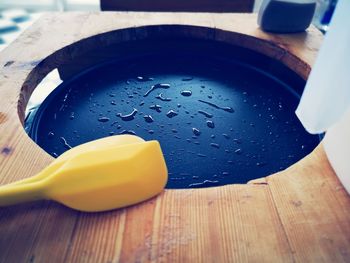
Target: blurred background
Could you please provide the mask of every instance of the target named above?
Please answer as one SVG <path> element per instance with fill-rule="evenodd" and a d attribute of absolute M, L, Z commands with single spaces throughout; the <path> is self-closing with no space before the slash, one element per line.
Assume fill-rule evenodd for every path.
<path fill-rule="evenodd" d="M 58 11 L 88 11 L 111 10 L 149 11 L 197 11 L 230 12 L 257 12 L 263 0 L 219 0 L 185 0 L 187 1 L 175 0 L 173 6 L 170 1 L 165 2 L 168 8 L 164 8 L 165 1 L 161 0 L 83 0 L 0 0 L 0 51 L 6 47 L 10 43 L 22 32 L 36 20 L 43 12 Z M 318 27 L 321 31 L 325 32 L 336 4 L 337 0 L 317 0 L 317 9 L 314 18 L 314 25 Z M 182 4 L 187 6 L 183 8 L 178 6 Z"/>
<path fill-rule="evenodd" d="M 28 27 L 45 12 L 56 11 L 96 11 L 100 10 L 100 0 L 0 0 L 0 51 L 6 47 L 10 43 L 22 32 Z"/>

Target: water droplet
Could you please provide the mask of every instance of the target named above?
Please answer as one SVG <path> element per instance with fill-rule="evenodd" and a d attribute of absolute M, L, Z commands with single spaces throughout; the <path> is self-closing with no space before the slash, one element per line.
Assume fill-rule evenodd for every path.
<path fill-rule="evenodd" d="M 64 137 L 60 137 L 61 142 L 64 144 L 65 148 L 70 149 L 73 147 L 71 146 L 70 146 Z"/>
<path fill-rule="evenodd" d="M 223 177 L 224 176 L 227 176 L 231 174 L 228 172 L 222 172 Z"/>
<path fill-rule="evenodd" d="M 181 90 L 181 95 L 187 97 L 188 97 L 192 95 L 192 91 L 188 90 L 183 90 L 182 92 Z"/>
<path fill-rule="evenodd" d="M 137 76 L 136 79 L 141 82 L 152 81 L 154 80 L 154 78 L 142 76 Z"/>
<path fill-rule="evenodd" d="M 110 104 L 112 105 L 116 105 L 116 102 L 115 101 L 111 101 Z"/>
<path fill-rule="evenodd" d="M 181 79 L 183 80 L 181 81 L 189 81 L 193 80 L 193 77 L 185 77 Z"/>
<path fill-rule="evenodd" d="M 200 129 L 194 128 L 192 128 L 193 134 L 196 136 L 198 136 L 202 133 L 198 130 Z"/>
<path fill-rule="evenodd" d="M 262 162 L 258 162 L 257 161 L 256 166 L 260 167 L 266 165 L 266 163 Z"/>
<path fill-rule="evenodd" d="M 168 98 L 164 97 L 162 93 L 160 93 L 155 97 L 158 99 L 162 101 L 171 101 L 171 98 Z"/>
<path fill-rule="evenodd" d="M 230 139 L 230 136 L 227 134 L 224 133 L 222 134 L 224 138 L 225 136 L 226 139 Z"/>
<path fill-rule="evenodd" d="M 167 112 L 166 115 L 168 118 L 172 118 L 178 115 L 178 113 L 174 112 L 176 111 L 171 110 Z"/>
<path fill-rule="evenodd" d="M 219 109 L 232 113 L 234 112 L 233 108 L 229 107 L 222 107 L 217 105 L 213 103 L 202 100 L 197 100 L 200 102 L 204 103 L 217 109 Z"/>
<path fill-rule="evenodd" d="M 51 155 L 56 158 L 58 157 L 58 154 L 54 152 L 52 152 Z"/>
<path fill-rule="evenodd" d="M 198 153 L 197 156 L 202 157 L 206 157 L 206 155 L 204 154 Z"/>
<path fill-rule="evenodd" d="M 109 133 L 110 136 L 114 135 L 114 132 L 112 131 L 110 132 Z"/>
<path fill-rule="evenodd" d="M 147 131 L 151 134 L 154 134 L 154 130 L 149 130 Z"/>
<path fill-rule="evenodd" d="M 141 101 L 139 105 L 140 106 L 142 106 L 146 103 L 143 101 Z"/>
<path fill-rule="evenodd" d="M 240 149 L 236 149 L 234 152 L 237 154 L 241 154 L 242 152 L 243 151 L 239 148 Z"/>
<path fill-rule="evenodd" d="M 217 186 L 219 182 L 215 180 L 204 180 L 203 182 L 199 183 L 195 183 L 189 184 L 189 187 L 194 188 L 200 188 L 204 187 Z"/>
<path fill-rule="evenodd" d="M 200 110 L 197 112 L 203 115 L 208 118 L 212 118 L 213 116 L 213 115 L 207 112 Z"/>
<path fill-rule="evenodd" d="M 49 139 L 50 138 L 54 137 L 55 133 L 54 135 L 54 132 L 50 131 L 48 134 Z"/>
<path fill-rule="evenodd" d="M 174 133 L 178 133 L 179 132 L 175 129 L 172 129 L 173 134 Z"/>
<path fill-rule="evenodd" d="M 101 117 L 97 119 L 99 120 L 97 121 L 102 122 L 108 122 L 110 119 L 107 117 Z"/>
<path fill-rule="evenodd" d="M 166 89 L 170 88 L 170 84 L 166 84 L 160 83 L 162 84 L 156 84 L 151 86 L 151 87 L 144 95 L 144 97 L 148 96 L 151 92 L 157 89 L 163 88 L 161 89 Z"/>
<path fill-rule="evenodd" d="M 220 148 L 220 145 L 216 143 L 210 143 L 210 147 L 211 146 L 215 148 Z"/>
<path fill-rule="evenodd" d="M 119 132 L 119 134 L 127 134 L 136 135 L 135 131 L 131 130 L 121 130 L 123 131 Z"/>
<path fill-rule="evenodd" d="M 137 112 L 138 112 L 137 109 L 136 110 L 135 107 L 131 113 L 126 115 L 122 115 L 121 113 L 116 114 L 116 116 L 120 117 L 123 121 L 130 121 L 134 119 Z"/>
<path fill-rule="evenodd" d="M 157 105 L 151 105 L 149 108 L 154 110 L 160 113 L 161 111 L 162 106 L 161 108 L 161 106 L 156 104 Z"/>
<path fill-rule="evenodd" d="M 115 94 L 109 94 L 110 97 L 115 97 Z"/>
<path fill-rule="evenodd" d="M 234 141 L 232 142 L 235 142 L 237 144 L 241 144 L 241 140 L 236 138 L 232 140 Z"/>
<path fill-rule="evenodd" d="M 70 120 L 73 120 L 75 118 L 74 113 L 75 112 L 71 112 L 70 117 L 69 116 Z"/>
<path fill-rule="evenodd" d="M 150 115 L 144 115 L 144 118 L 146 122 L 151 123 L 154 121 L 153 117 Z"/>
<path fill-rule="evenodd" d="M 214 122 L 209 120 L 207 121 L 206 122 L 207 126 L 210 128 L 214 128 L 215 126 Z"/>

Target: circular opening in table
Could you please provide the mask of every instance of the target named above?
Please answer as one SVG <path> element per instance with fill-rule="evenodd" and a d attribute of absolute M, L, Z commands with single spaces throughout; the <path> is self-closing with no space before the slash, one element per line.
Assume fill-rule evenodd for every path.
<path fill-rule="evenodd" d="M 283 170 L 309 153 L 319 142 L 318 136 L 308 135 L 294 114 L 305 81 L 295 73 L 279 62 L 263 55 L 244 48 L 218 42 L 183 38 L 159 40 L 139 40 L 115 45 L 115 50 L 122 54 L 116 59 L 95 65 L 63 82 L 44 101 L 35 115 L 31 115 L 31 125 L 27 129 L 31 138 L 46 151 L 55 157 L 72 147 L 98 138 L 120 134 L 135 134 L 147 140 L 158 140 L 162 147 L 169 171 L 169 180 L 166 188 L 187 188 L 215 186 L 236 183 L 242 183 Z"/>

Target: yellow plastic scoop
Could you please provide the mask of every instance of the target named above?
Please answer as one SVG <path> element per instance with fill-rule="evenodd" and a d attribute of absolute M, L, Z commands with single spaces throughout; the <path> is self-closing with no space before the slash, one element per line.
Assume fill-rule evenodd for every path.
<path fill-rule="evenodd" d="M 92 212 L 110 210 L 138 203 L 154 196 L 162 191 L 167 181 L 167 169 L 159 143 L 155 141 L 146 142 L 137 136 L 127 135 L 119 135 L 93 141 L 73 148 L 63 154 L 36 176 L 0 187 L 0 206 L 5 206 L 23 202 L 44 199 L 54 200 L 74 209 Z"/>

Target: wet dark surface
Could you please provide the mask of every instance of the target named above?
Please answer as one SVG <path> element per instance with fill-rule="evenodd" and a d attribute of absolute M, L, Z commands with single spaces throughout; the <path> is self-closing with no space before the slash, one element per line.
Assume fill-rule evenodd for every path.
<path fill-rule="evenodd" d="M 203 52 L 198 49 L 196 52 L 159 52 L 148 55 L 119 60 L 96 68 L 70 81 L 66 81 L 51 94 L 41 106 L 30 129 L 30 135 L 39 145 L 53 156 L 57 156 L 72 147 L 88 141 L 107 136 L 126 133 L 135 134 L 147 140 L 159 140 L 166 160 L 169 172 L 168 188 L 206 187 L 234 183 L 243 183 L 284 169 L 309 153 L 319 142 L 318 136 L 307 135 L 294 113 L 298 100 L 298 95 L 303 87 L 303 81 L 299 79 L 294 83 L 289 80 L 294 78 L 289 74 L 285 84 L 281 73 L 282 79 L 277 79 L 265 73 L 264 70 L 245 65 L 231 57 Z M 260 60 L 256 64 L 267 66 Z"/>

